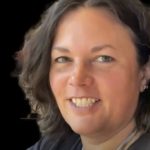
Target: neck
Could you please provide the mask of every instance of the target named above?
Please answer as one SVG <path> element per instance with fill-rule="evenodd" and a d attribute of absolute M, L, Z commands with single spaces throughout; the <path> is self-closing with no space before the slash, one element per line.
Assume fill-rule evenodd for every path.
<path fill-rule="evenodd" d="M 88 136 L 81 136 L 82 143 L 83 145 L 83 149 L 86 150 L 92 150 L 90 149 L 97 150 L 119 150 L 122 145 L 124 146 L 126 141 L 128 142 L 128 138 L 130 138 L 132 139 L 132 136 L 134 136 L 134 133 L 132 133 L 136 130 L 134 130 L 136 126 L 134 121 L 131 121 L 127 126 L 117 131 L 117 134 L 116 132 L 112 134 L 110 134 L 110 132 L 105 134 L 101 134 L 101 133 L 98 135 L 90 137 Z M 139 133 L 137 137 L 136 135 L 136 139 L 140 136 Z M 130 141 L 134 142 L 134 140 L 130 140 Z M 102 136 L 103 135 L 105 136 Z"/>

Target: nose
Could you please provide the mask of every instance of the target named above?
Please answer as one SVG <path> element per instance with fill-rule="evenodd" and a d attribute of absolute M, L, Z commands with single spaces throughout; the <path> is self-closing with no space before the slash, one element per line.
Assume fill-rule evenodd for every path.
<path fill-rule="evenodd" d="M 73 71 L 69 79 L 69 85 L 74 86 L 90 86 L 93 82 L 93 78 L 89 67 L 85 64 L 76 64 L 74 67 Z"/>

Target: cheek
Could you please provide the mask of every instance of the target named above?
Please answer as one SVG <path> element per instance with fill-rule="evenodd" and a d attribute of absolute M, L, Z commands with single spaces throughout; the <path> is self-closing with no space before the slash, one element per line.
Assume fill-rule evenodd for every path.
<path fill-rule="evenodd" d="M 53 71 L 52 70 L 49 74 L 49 83 L 51 87 L 53 93 L 56 98 L 56 99 L 62 96 L 63 90 L 66 84 L 67 76 L 66 78 L 67 75 L 63 73 L 64 74 L 60 73 L 57 73 Z"/>
<path fill-rule="evenodd" d="M 139 72 L 136 68 L 135 70 L 129 67 L 123 67 L 125 68 L 118 67 L 120 68 L 115 68 L 107 72 L 101 76 L 103 81 L 103 83 L 106 83 L 103 86 L 109 91 L 113 93 L 113 91 L 114 91 L 116 95 L 120 94 L 120 93 L 124 95 L 128 95 L 127 92 L 131 93 L 133 92 L 137 94 L 138 92 L 139 94 L 140 81 L 139 76 Z M 117 93 L 119 94 L 116 94 Z"/>
<path fill-rule="evenodd" d="M 101 95 L 106 101 L 106 106 L 116 111 L 121 111 L 122 109 L 127 110 L 132 107 L 133 107 L 134 110 L 136 106 L 138 101 L 139 91 L 139 82 L 138 77 L 136 72 L 121 70 L 119 68 L 119 71 L 113 71 L 106 74 L 100 79 L 99 80 L 99 91 L 101 91 Z"/>

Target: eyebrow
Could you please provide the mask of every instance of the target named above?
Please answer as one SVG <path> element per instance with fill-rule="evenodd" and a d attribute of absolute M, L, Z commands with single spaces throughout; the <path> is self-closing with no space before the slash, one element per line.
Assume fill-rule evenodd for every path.
<path fill-rule="evenodd" d="M 53 47 L 52 49 L 64 52 L 69 52 L 69 49 L 63 47 L 55 46 L 57 47 Z"/>
<path fill-rule="evenodd" d="M 92 52 L 94 52 L 101 51 L 101 50 L 106 48 L 115 49 L 112 45 L 106 44 L 107 45 L 96 46 L 92 48 Z"/>
<path fill-rule="evenodd" d="M 91 49 L 92 52 L 96 52 L 101 51 L 101 50 L 106 48 L 115 49 L 112 45 L 106 44 L 107 45 L 96 46 Z M 70 50 L 64 47 L 56 46 L 57 47 L 53 47 L 53 49 L 63 52 L 67 53 L 66 52 L 68 53 Z"/>

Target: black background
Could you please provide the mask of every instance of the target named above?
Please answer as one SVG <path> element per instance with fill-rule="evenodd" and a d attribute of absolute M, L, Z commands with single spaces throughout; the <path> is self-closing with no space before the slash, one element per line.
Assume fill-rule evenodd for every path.
<path fill-rule="evenodd" d="M 33 25 L 37 23 L 43 10 L 54 2 L 54 0 L 19 0 L 21 1 L 13 0 L 2 0 L 0 6 L 1 16 L 0 25 L 1 23 L 0 34 L 1 48 L 0 54 L 1 70 L 0 68 L 1 80 L 1 109 L 1 132 L 2 144 L 6 148 L 0 148 L 1 149 L 10 150 L 8 149 L 15 150 L 25 150 L 29 146 L 39 139 L 39 133 L 38 128 L 34 120 L 29 120 L 19 119 L 26 117 L 30 111 L 30 108 L 27 101 L 25 100 L 24 95 L 18 85 L 17 79 L 11 77 L 11 73 L 15 67 L 15 62 L 13 58 L 15 52 L 19 50 L 23 43 L 24 35 L 29 28 Z M 146 3 L 149 4 L 149 2 Z M 145 2 L 147 1 L 142 1 Z"/>
<path fill-rule="evenodd" d="M 4 148 L 0 148 L 6 150 L 24 150 L 38 140 L 40 135 L 35 120 L 31 120 L 21 119 L 26 117 L 30 112 L 30 108 L 27 99 L 26 101 L 22 91 L 18 85 L 18 82 L 16 78 L 11 77 L 11 73 L 15 68 L 14 54 L 21 48 L 24 39 L 24 35 L 29 28 L 37 23 L 40 18 L 42 12 L 50 5 L 55 1 L 49 0 L 19 0 L 21 1 L 13 0 L 8 0 L 10 1 L 5 0 L 0 2 L 0 7 L 1 15 L 0 19 L 1 29 L 0 27 L 1 32 L 0 37 L 1 41 L 0 63 L 1 67 L 0 71 L 1 77 L 1 106 L 1 125 L 2 125 L 0 134 L 2 141 L 1 143 Z"/>

